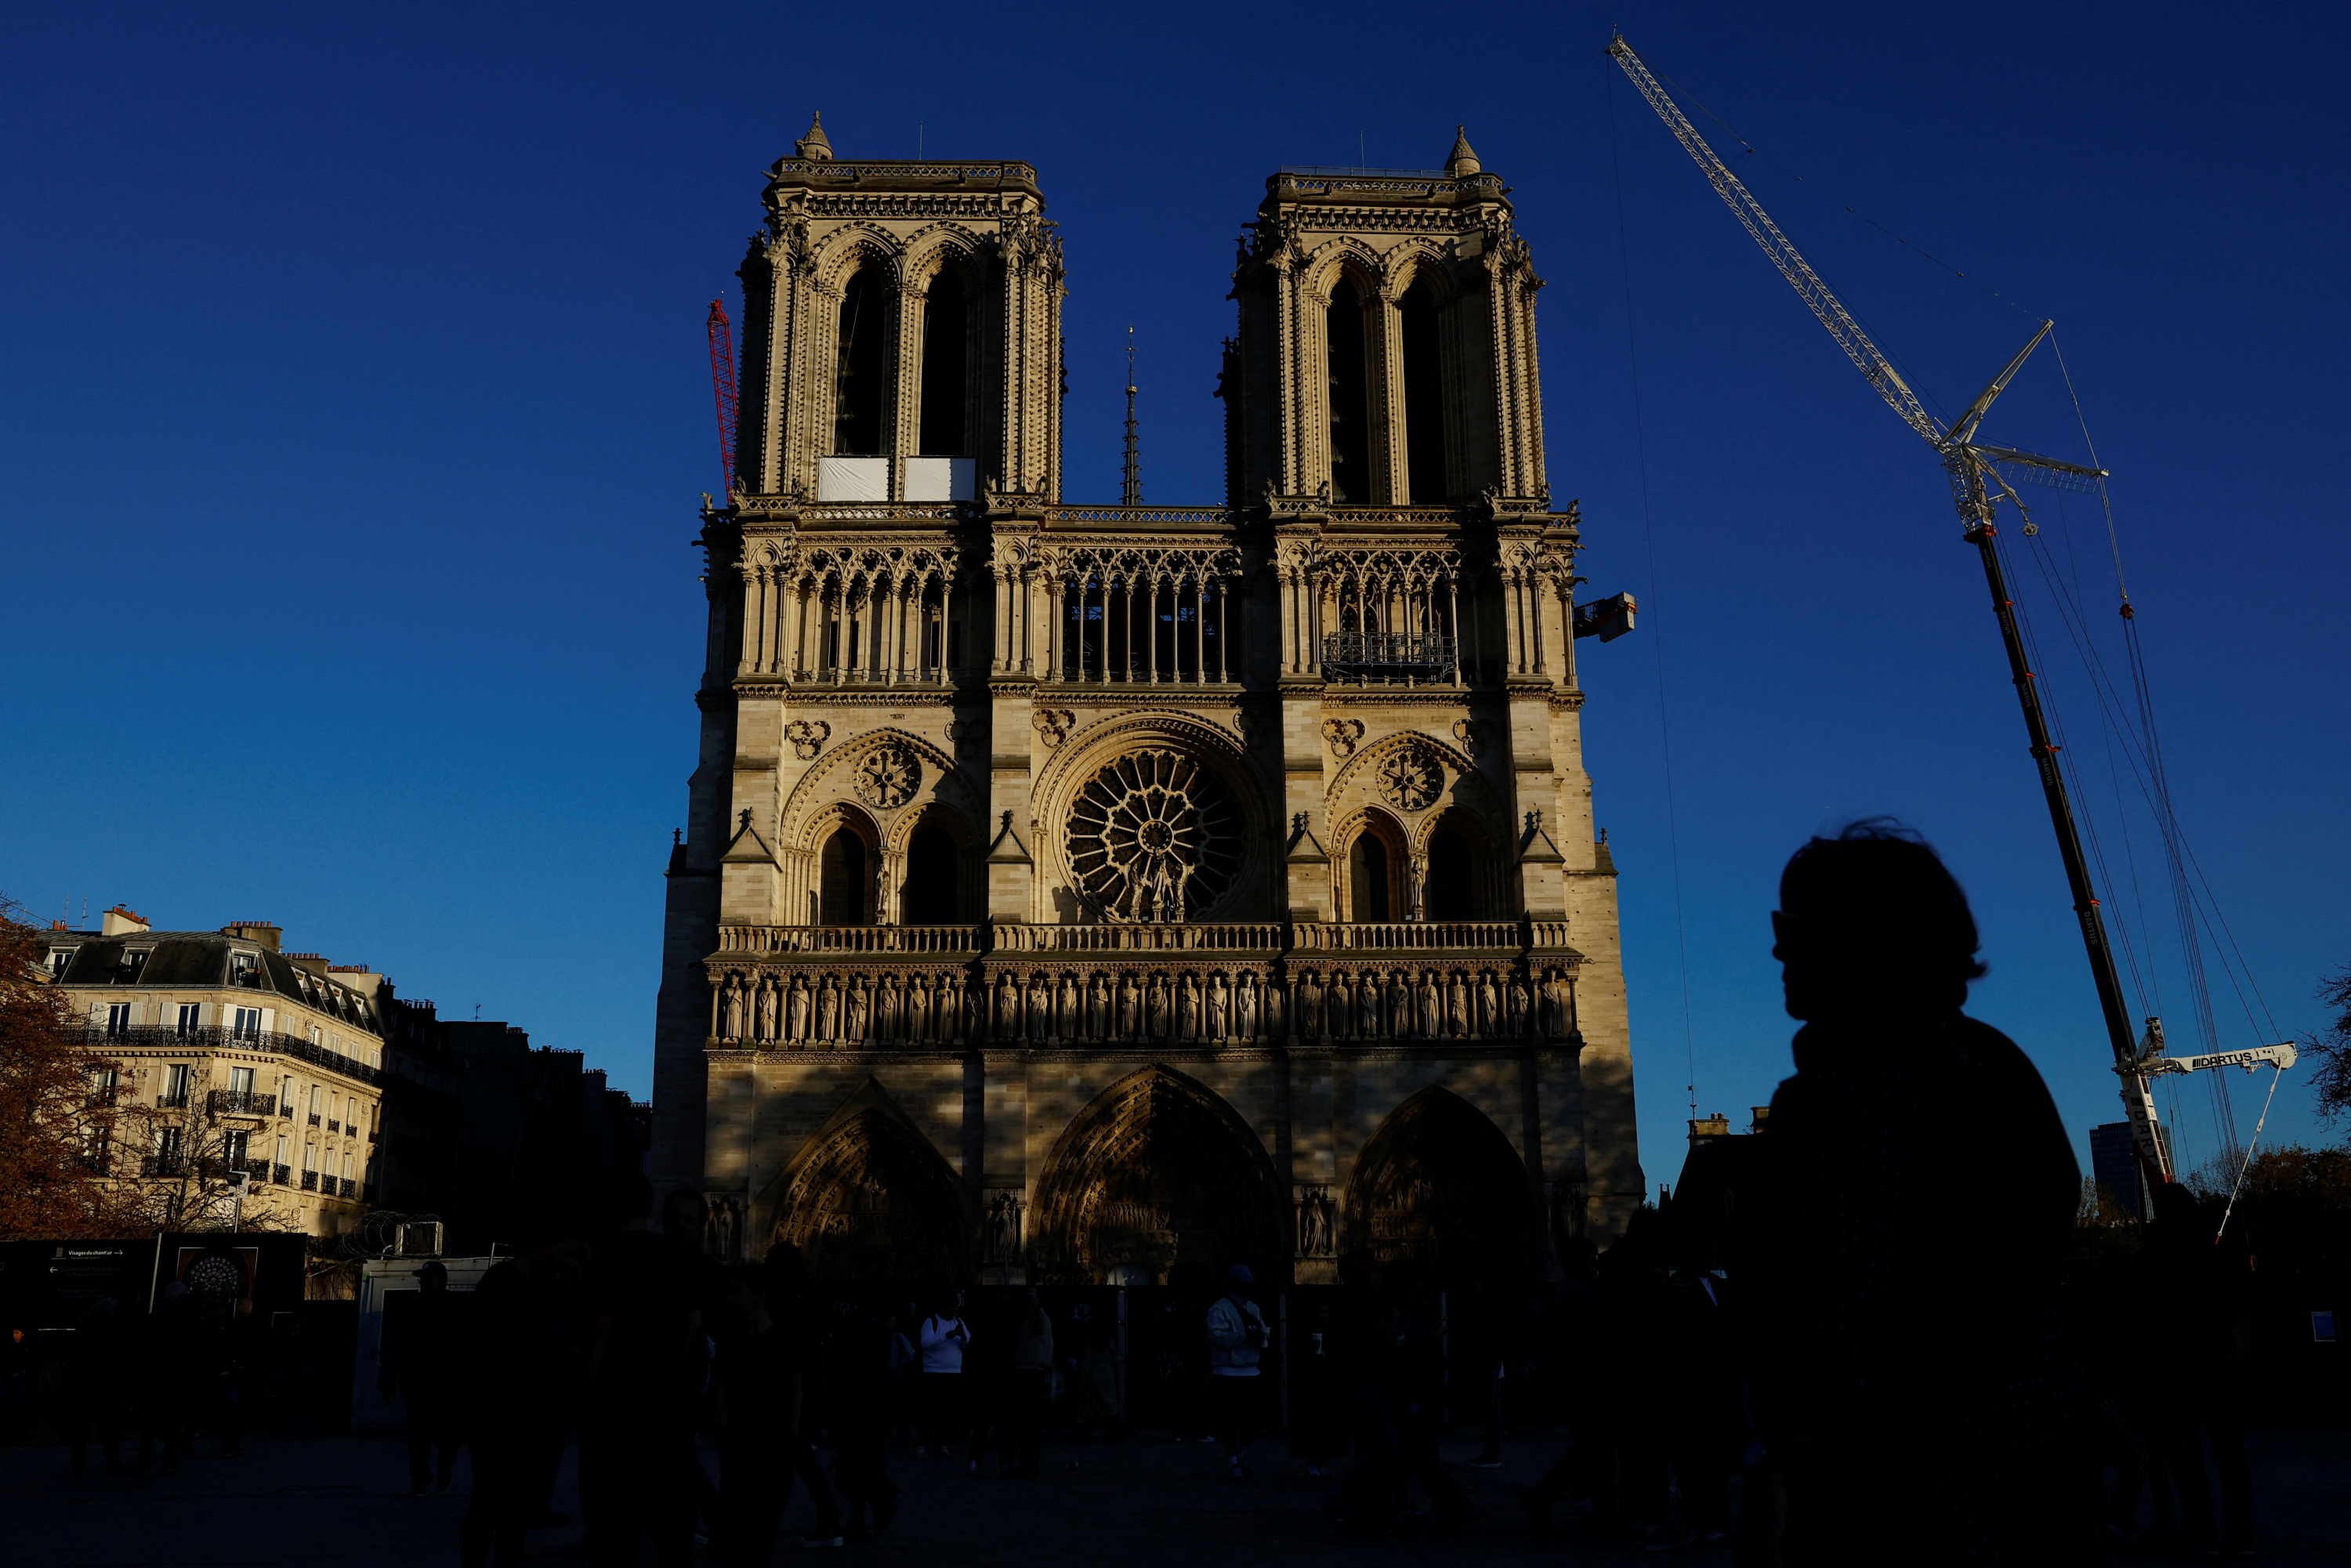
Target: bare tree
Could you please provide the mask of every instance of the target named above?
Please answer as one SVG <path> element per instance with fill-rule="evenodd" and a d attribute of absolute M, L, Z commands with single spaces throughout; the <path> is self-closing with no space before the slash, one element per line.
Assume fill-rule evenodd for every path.
<path fill-rule="evenodd" d="M 2321 1116 L 2329 1119 L 2351 1117 L 2351 964 L 2322 981 L 2317 991 L 2320 999 L 2337 1013 L 2328 1027 L 2303 1043 L 2313 1061 L 2312 1083 Z"/>

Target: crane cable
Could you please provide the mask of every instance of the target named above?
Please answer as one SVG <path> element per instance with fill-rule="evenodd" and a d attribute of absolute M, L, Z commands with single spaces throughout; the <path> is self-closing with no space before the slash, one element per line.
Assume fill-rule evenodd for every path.
<path fill-rule="evenodd" d="M 1607 109 L 1625 306 L 1636 451 L 1650 597 L 1655 606 L 1657 572 L 1638 369 L 1637 344 L 1629 260 L 1628 227 L 1625 222 L 1612 78 L 1615 75 L 1603 57 L 1603 97 Z M 1690 1119 L 1698 1121 L 1694 1031 L 1668 716 L 1662 631 L 1653 618 L 1649 639 L 1655 656 L 1658 700 L 1658 715 L 1674 894 Z"/>

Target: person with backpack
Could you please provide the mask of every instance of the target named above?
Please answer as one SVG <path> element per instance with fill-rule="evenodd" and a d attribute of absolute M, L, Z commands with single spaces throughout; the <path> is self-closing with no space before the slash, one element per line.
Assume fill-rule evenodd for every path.
<path fill-rule="evenodd" d="M 1230 1479 L 1238 1482 L 1248 1479 L 1247 1446 L 1255 1424 L 1261 1354 L 1269 1337 L 1265 1319 L 1250 1297 L 1255 1276 L 1246 1264 L 1236 1264 L 1228 1270 L 1225 1292 L 1209 1306 L 1205 1322 L 1210 1353 L 1208 1394 L 1213 1431 L 1223 1446 Z"/>
<path fill-rule="evenodd" d="M 972 1334 L 961 1316 L 959 1292 L 944 1291 L 920 1327 L 919 1339 L 922 1369 L 919 1377 L 922 1441 L 917 1457 L 925 1457 L 934 1452 L 943 1458 L 964 1427 L 973 1425 L 965 1364 Z M 969 1438 L 968 1474 L 979 1475 L 984 1454 L 985 1427 L 975 1427 Z"/>

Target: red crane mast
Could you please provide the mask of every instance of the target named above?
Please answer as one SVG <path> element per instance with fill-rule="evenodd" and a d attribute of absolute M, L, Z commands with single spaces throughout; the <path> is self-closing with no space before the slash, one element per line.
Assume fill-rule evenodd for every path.
<path fill-rule="evenodd" d="M 722 467 L 722 497 L 730 498 L 734 489 L 738 399 L 735 356 L 732 344 L 731 325 L 721 300 L 714 299 L 709 306 L 707 330 Z"/>

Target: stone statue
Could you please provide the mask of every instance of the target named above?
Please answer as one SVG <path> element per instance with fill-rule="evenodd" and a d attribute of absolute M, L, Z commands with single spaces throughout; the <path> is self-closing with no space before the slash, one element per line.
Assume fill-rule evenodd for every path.
<path fill-rule="evenodd" d="M 1510 978 L 1508 990 L 1508 1015 L 1509 1033 L 1511 1038 L 1523 1038 L 1527 1031 L 1530 999 L 1524 980 L 1514 973 Z"/>
<path fill-rule="evenodd" d="M 741 988 L 738 982 L 730 978 L 725 990 L 721 1023 L 721 1039 L 732 1040 L 741 1039 L 743 1025 L 743 1003 Z"/>
<path fill-rule="evenodd" d="M 1242 977 L 1235 988 L 1234 998 L 1235 1014 L 1234 1034 L 1238 1040 L 1250 1040 L 1256 1039 L 1259 1006 L 1258 979 L 1253 973 Z"/>
<path fill-rule="evenodd" d="M 957 974 L 949 974 L 945 984 L 945 994 L 938 1009 L 937 1028 L 940 1039 L 949 1040 L 969 1038 L 969 1022 L 967 1012 L 967 998 L 962 977 Z"/>
<path fill-rule="evenodd" d="M 1322 1034 L 1322 1004 L 1325 992 L 1315 971 L 1308 970 L 1302 977 L 1297 991 L 1297 1028 L 1301 1039 L 1319 1039 Z"/>
<path fill-rule="evenodd" d="M 930 999 L 927 980 L 917 975 L 907 981 L 905 1002 L 906 1039 L 919 1042 L 929 1039 Z"/>
<path fill-rule="evenodd" d="M 1228 1037 L 1228 999 L 1224 975 L 1218 974 L 1212 977 L 1206 998 L 1207 1039 L 1220 1040 Z"/>
<path fill-rule="evenodd" d="M 1133 974 L 1125 974 L 1121 977 L 1117 997 L 1117 1037 L 1123 1039 L 1135 1038 L 1140 1032 L 1141 1025 L 1140 1006 L 1140 992 Z"/>
<path fill-rule="evenodd" d="M 839 994 L 831 977 L 826 976 L 815 999 L 817 1030 L 815 1039 L 830 1041 L 839 1038 Z"/>
<path fill-rule="evenodd" d="M 1359 978 L 1356 1001 L 1357 1034 L 1366 1040 L 1376 1039 L 1380 1032 L 1380 1001 L 1379 980 L 1376 973 L 1366 973 Z"/>
<path fill-rule="evenodd" d="M 1155 973 L 1150 978 L 1145 1005 L 1147 1037 L 1155 1040 L 1166 1038 L 1170 1019 L 1169 998 L 1165 976 Z"/>
<path fill-rule="evenodd" d="M 1448 977 L 1447 990 L 1447 1008 L 1446 1025 L 1447 1034 L 1455 1036 L 1466 1036 L 1469 1031 L 1469 1004 L 1468 986 L 1462 975 L 1457 970 Z"/>
<path fill-rule="evenodd" d="M 867 1037 L 869 1000 L 862 980 L 852 979 L 848 984 L 845 1009 L 845 1038 L 862 1043 Z"/>
<path fill-rule="evenodd" d="M 1065 973 L 1061 977 L 1059 988 L 1056 1035 L 1065 1040 L 1077 1038 L 1081 1033 L 1081 998 L 1074 976 Z"/>
<path fill-rule="evenodd" d="M 1009 1041 L 1019 1038 L 1019 998 L 1009 972 L 1000 975 L 996 994 L 995 1038 Z"/>
<path fill-rule="evenodd" d="M 1391 971 L 1386 978 L 1384 999 L 1387 1032 L 1392 1038 L 1402 1039 L 1409 1037 L 1412 1030 L 1410 995 L 1405 977 L 1402 971 Z"/>
<path fill-rule="evenodd" d="M 1478 991 L 1477 1032 L 1482 1036 L 1492 1036 L 1500 1032 L 1499 998 L 1491 971 L 1482 971 L 1479 977 Z"/>
<path fill-rule="evenodd" d="M 878 1040 L 895 1041 L 901 1038 L 902 999 L 898 977 L 894 975 L 889 977 L 877 989 L 875 997 L 876 1025 L 875 1037 Z"/>
<path fill-rule="evenodd" d="M 1110 1023 L 1110 1003 L 1107 981 L 1098 973 L 1090 977 L 1086 997 L 1086 1034 L 1089 1039 L 1101 1040 L 1108 1038 Z"/>
<path fill-rule="evenodd" d="M 1177 1039 L 1188 1041 L 1199 1039 L 1200 1013 L 1200 999 L 1195 977 L 1187 972 L 1178 980 L 1176 1001 Z"/>
<path fill-rule="evenodd" d="M 809 998 L 805 977 L 796 976 L 786 997 L 785 1021 L 786 1039 L 797 1041 L 806 1039 L 809 1009 Z"/>
<path fill-rule="evenodd" d="M 764 1043 L 777 1039 L 777 1000 L 773 979 L 764 978 L 759 982 L 757 999 L 756 1029 L 758 1040 Z"/>
<path fill-rule="evenodd" d="M 1040 1041 L 1048 1038 L 1050 1032 L 1050 996 L 1046 977 L 1041 972 L 1031 974 L 1027 991 L 1028 1018 L 1026 1033 L 1030 1041 Z"/>
<path fill-rule="evenodd" d="M 1431 1039 L 1437 1037 L 1440 1031 L 1439 1003 L 1437 985 L 1432 975 L 1424 970 L 1416 988 L 1418 1033 L 1421 1038 Z"/>

